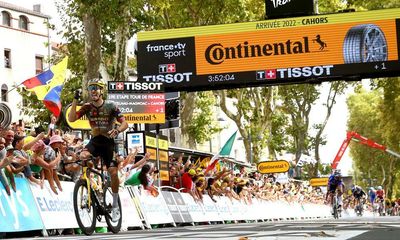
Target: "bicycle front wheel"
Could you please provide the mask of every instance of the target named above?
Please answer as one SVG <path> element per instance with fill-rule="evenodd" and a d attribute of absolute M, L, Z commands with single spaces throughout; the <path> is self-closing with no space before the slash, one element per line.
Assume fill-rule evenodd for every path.
<path fill-rule="evenodd" d="M 96 210 L 94 196 L 93 191 L 91 191 L 91 199 L 90 197 L 91 202 L 89 202 L 89 193 L 87 184 L 85 179 L 79 179 L 75 184 L 73 195 L 73 200 L 75 216 L 78 224 L 80 228 L 85 235 L 92 235 L 95 229 L 97 212 Z"/>
<path fill-rule="evenodd" d="M 104 198 L 105 216 L 106 222 L 108 226 L 109 230 L 115 234 L 119 232 L 121 228 L 122 220 L 122 209 L 121 202 L 119 197 L 118 195 L 118 200 L 119 218 L 117 219 L 112 219 L 112 212 L 113 196 L 112 192 L 111 187 L 108 186 L 106 183 L 103 189 L 104 193 Z"/>
<path fill-rule="evenodd" d="M 332 201 L 333 215 L 335 219 L 338 219 L 339 218 L 338 209 L 337 196 L 334 196 Z"/>

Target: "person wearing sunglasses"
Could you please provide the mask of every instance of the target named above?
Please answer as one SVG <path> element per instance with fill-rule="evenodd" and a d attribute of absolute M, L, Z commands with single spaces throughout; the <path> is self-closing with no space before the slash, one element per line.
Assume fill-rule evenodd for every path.
<path fill-rule="evenodd" d="M 114 148 L 115 144 L 114 139 L 118 134 L 124 131 L 129 127 L 123 115 L 117 106 L 112 102 L 103 99 L 106 84 L 99 78 L 95 78 L 88 81 L 88 86 L 87 88 L 90 101 L 86 103 L 76 112 L 77 101 L 80 98 L 81 90 L 76 90 L 68 118 L 70 122 L 73 122 L 85 115 L 88 119 L 90 124 L 92 137 L 87 145 L 85 146 L 80 155 L 80 159 L 88 159 L 91 154 L 95 157 L 101 156 L 104 164 L 105 164 L 111 177 L 111 186 L 113 194 L 113 204 L 112 215 L 113 221 L 118 221 L 120 217 L 120 212 L 118 206 L 118 190 L 119 186 L 118 169 L 118 164 L 114 156 Z M 120 123 L 118 127 L 114 128 L 115 121 Z"/>

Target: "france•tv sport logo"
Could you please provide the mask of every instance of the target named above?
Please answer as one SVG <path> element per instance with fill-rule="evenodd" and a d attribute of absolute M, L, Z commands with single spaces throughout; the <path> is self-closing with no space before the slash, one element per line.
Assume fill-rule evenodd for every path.
<path fill-rule="evenodd" d="M 159 67 L 159 73 L 175 73 L 176 71 L 176 67 L 175 63 L 170 63 L 172 64 L 160 64 Z"/>
<path fill-rule="evenodd" d="M 256 71 L 256 80 L 264 80 L 277 79 L 276 70 L 277 69 L 266 69 L 268 70 Z"/>

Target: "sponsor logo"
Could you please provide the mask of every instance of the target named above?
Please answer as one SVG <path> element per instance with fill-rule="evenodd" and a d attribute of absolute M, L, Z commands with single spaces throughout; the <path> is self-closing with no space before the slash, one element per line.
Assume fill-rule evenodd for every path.
<path fill-rule="evenodd" d="M 283 6 L 291 2 L 291 0 L 270 0 L 272 3 L 275 9 L 276 8 L 280 6 Z"/>
<path fill-rule="evenodd" d="M 250 58 L 265 57 L 279 55 L 286 55 L 299 54 L 310 53 L 309 38 L 304 36 L 302 39 L 296 40 L 292 40 L 290 39 L 284 42 L 273 43 L 257 44 L 250 44 L 247 40 L 234 46 L 224 46 L 220 43 L 216 43 L 209 45 L 205 51 L 205 58 L 208 63 L 214 65 L 222 64 L 225 60 L 234 59 Z"/>
<path fill-rule="evenodd" d="M 292 78 L 309 77 L 330 76 L 332 73 L 333 65 L 327 65 L 323 66 L 315 66 L 311 67 L 311 66 L 291 68 L 270 69 L 264 70 L 256 71 L 256 80 L 264 80 L 279 79 Z"/>
<path fill-rule="evenodd" d="M 184 82 L 188 82 L 190 81 L 190 77 L 194 74 L 191 72 L 186 72 L 184 73 L 167 74 L 159 75 L 151 75 L 143 76 L 143 79 L 147 82 L 158 82 L 171 83 L 175 82 L 177 83 Z"/>
<path fill-rule="evenodd" d="M 256 79 L 259 80 L 263 80 L 268 79 L 268 80 L 272 79 L 276 79 L 276 69 L 266 69 L 268 70 L 258 71 L 256 73 Z"/>
<path fill-rule="evenodd" d="M 157 83 L 137 82 L 130 82 L 124 81 L 126 82 L 108 82 L 108 87 L 109 91 L 163 91 L 163 84 L 161 83 Z"/>
<path fill-rule="evenodd" d="M 176 65 L 174 64 L 160 64 L 159 67 L 159 73 L 175 73 L 176 71 Z"/>
<path fill-rule="evenodd" d="M 185 46 L 186 48 L 186 43 L 182 43 L 178 42 L 177 44 L 155 45 L 148 44 L 146 47 L 146 49 L 148 53 L 155 52 L 155 53 L 160 52 L 164 52 L 164 57 L 170 59 L 174 57 L 186 56 L 186 51 Z"/>

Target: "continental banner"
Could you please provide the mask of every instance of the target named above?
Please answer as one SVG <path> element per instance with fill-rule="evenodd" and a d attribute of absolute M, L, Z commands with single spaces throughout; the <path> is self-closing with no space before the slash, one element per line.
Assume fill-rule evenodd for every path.
<path fill-rule="evenodd" d="M 280 19 L 257 22 L 230 24 L 145 32 L 138 33 L 138 82 L 164 82 L 165 92 L 178 91 L 193 91 L 251 86 L 285 84 L 307 82 L 317 82 L 337 79 L 394 76 L 400 74 L 399 50 L 400 20 L 395 18 L 400 17 L 400 8 L 374 11 L 346 13 Z"/>
<path fill-rule="evenodd" d="M 328 184 L 328 180 L 330 179 L 326 178 L 313 178 L 311 179 L 310 180 L 310 185 L 313 186 L 327 186 Z"/>
<path fill-rule="evenodd" d="M 257 168 L 258 172 L 263 174 L 276 173 L 283 173 L 288 171 L 290 166 L 289 167 L 289 162 L 288 162 L 284 160 L 280 160 L 276 161 L 267 161 L 258 163 Z"/>

